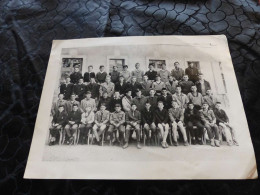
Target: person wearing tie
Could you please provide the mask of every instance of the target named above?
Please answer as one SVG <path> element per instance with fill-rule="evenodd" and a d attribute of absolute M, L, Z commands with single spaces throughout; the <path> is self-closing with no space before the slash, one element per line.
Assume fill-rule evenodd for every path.
<path fill-rule="evenodd" d="M 137 108 L 136 104 L 132 103 L 131 108 L 131 110 L 126 113 L 126 124 L 127 124 L 126 128 L 125 143 L 123 147 L 124 149 L 128 147 L 129 138 L 131 134 L 130 135 L 130 131 L 134 130 L 136 132 L 137 146 L 138 149 L 141 149 L 140 140 L 140 134 L 141 128 L 140 130 L 141 117 L 141 113 L 137 110 L 135 109 Z"/>
<path fill-rule="evenodd" d="M 97 141 L 98 146 L 99 145 L 102 145 L 102 143 L 100 139 L 100 135 L 102 135 L 105 130 L 107 126 L 108 125 L 110 112 L 106 110 L 106 104 L 104 103 L 103 102 L 100 106 L 100 110 L 96 112 L 95 116 L 95 120 L 93 128 L 93 132 Z"/>

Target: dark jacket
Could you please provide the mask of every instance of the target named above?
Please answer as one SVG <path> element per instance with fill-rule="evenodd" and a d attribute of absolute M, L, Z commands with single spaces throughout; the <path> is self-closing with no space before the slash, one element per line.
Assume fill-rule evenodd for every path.
<path fill-rule="evenodd" d="M 122 99 L 121 98 L 117 99 L 116 99 L 113 97 L 110 102 L 109 109 L 109 111 L 114 112 L 115 110 L 115 106 L 116 104 L 120 104 L 122 108 Z"/>
<path fill-rule="evenodd" d="M 67 117 L 68 117 L 66 112 L 65 111 L 64 109 L 62 112 L 59 112 L 59 111 L 55 113 L 53 117 L 53 121 L 52 122 L 56 124 L 57 123 L 60 125 L 64 126 L 65 125 L 67 121 Z"/>
<path fill-rule="evenodd" d="M 99 110 L 102 103 L 103 105 L 103 102 L 106 106 L 106 108 L 109 112 L 111 110 L 110 107 L 111 98 L 109 97 L 106 98 L 106 99 L 102 97 L 101 97 L 99 101 L 98 108 Z"/>
<path fill-rule="evenodd" d="M 132 97 L 135 97 L 136 96 L 136 92 L 138 88 L 139 89 L 141 90 L 142 88 L 141 84 L 137 82 L 136 81 L 133 85 L 133 83 L 129 83 L 128 85 L 128 89 L 131 89 L 132 93 Z"/>
<path fill-rule="evenodd" d="M 101 72 L 103 73 L 99 72 L 96 74 L 96 81 L 99 83 L 104 83 L 106 78 L 107 74 L 106 72 Z"/>
<path fill-rule="evenodd" d="M 136 97 L 132 99 L 132 103 L 136 104 L 137 108 L 137 110 L 142 111 L 145 107 L 146 101 L 147 103 L 147 98 L 146 97 L 142 95 L 140 98 L 136 96 Z"/>
<path fill-rule="evenodd" d="M 79 124 L 81 120 L 81 113 L 79 109 L 77 111 L 73 111 L 69 112 L 68 116 L 67 121 L 72 121 L 76 123 L 77 124 Z"/>
<path fill-rule="evenodd" d="M 208 81 L 204 80 L 205 89 L 205 93 L 203 94 L 202 93 L 201 83 L 198 81 L 195 83 L 197 87 L 197 91 L 203 95 L 206 95 L 207 94 L 205 94 L 208 89 L 211 89 L 210 83 Z"/>
<path fill-rule="evenodd" d="M 119 82 L 118 81 L 115 85 L 115 91 L 119 91 L 121 95 L 122 94 L 125 94 L 127 87 L 128 89 L 128 84 L 124 82 L 121 86 Z"/>
<path fill-rule="evenodd" d="M 149 72 L 151 71 L 147 71 L 145 74 L 148 76 L 148 80 L 152 80 L 155 81 L 157 73 L 157 71 L 156 71 L 152 70 L 154 71 Z"/>
<path fill-rule="evenodd" d="M 133 110 L 131 110 L 127 112 L 126 115 L 126 123 L 129 124 L 131 123 L 129 122 L 135 122 L 139 124 L 141 123 L 141 113 L 137 110 L 136 109 L 133 113 Z"/>
<path fill-rule="evenodd" d="M 190 91 L 191 93 L 191 86 L 195 84 L 191 81 L 183 81 L 183 80 L 179 82 L 179 84 L 181 87 L 183 93 L 187 95 Z"/>
<path fill-rule="evenodd" d="M 189 76 L 189 81 L 190 79 L 193 83 L 194 82 L 198 81 L 199 70 L 195 67 L 191 68 L 189 67 L 185 69 L 185 74 Z"/>
<path fill-rule="evenodd" d="M 74 72 L 70 75 L 71 83 L 76 84 L 77 84 L 80 78 L 82 78 L 82 74 L 79 72 Z"/>
<path fill-rule="evenodd" d="M 167 109 L 171 108 L 171 104 L 172 98 L 170 95 L 165 96 L 167 97 L 161 96 L 158 97 L 158 101 L 162 101 L 164 105 L 164 108 Z"/>
<path fill-rule="evenodd" d="M 95 73 L 94 72 L 88 73 L 90 72 L 85 72 L 84 75 L 83 80 L 84 78 L 84 82 L 90 82 L 90 78 L 95 78 Z"/>
<path fill-rule="evenodd" d="M 98 98 L 100 93 L 99 94 L 100 85 L 96 83 L 89 83 L 86 87 L 86 91 L 90 91 L 92 95 L 92 98 Z"/>
<path fill-rule="evenodd" d="M 188 108 L 186 110 L 185 108 L 184 117 L 184 121 L 185 123 L 189 122 L 189 121 L 193 123 L 194 122 L 200 121 L 200 115 L 199 110 L 198 110 L 194 108 L 192 110 Z"/>
<path fill-rule="evenodd" d="M 70 95 L 72 94 L 73 90 L 73 84 L 71 83 L 68 84 L 64 83 L 62 85 L 61 83 L 60 89 L 60 93 L 64 94 L 64 99 L 66 100 L 70 99 Z"/>
<path fill-rule="evenodd" d="M 219 123 L 220 122 L 224 123 L 225 122 L 229 122 L 229 120 L 228 116 L 227 116 L 225 111 L 221 109 L 220 110 L 214 109 L 214 113 L 216 118 L 216 122 Z"/>
<path fill-rule="evenodd" d="M 120 72 L 118 71 L 113 71 L 108 74 L 111 76 L 111 80 L 113 83 L 117 83 L 119 80 Z"/>
<path fill-rule="evenodd" d="M 169 115 L 167 110 L 164 108 L 163 109 L 161 112 L 158 107 L 154 112 L 154 114 L 155 124 L 158 125 L 160 123 L 168 123 L 169 119 Z"/>
<path fill-rule="evenodd" d="M 157 108 L 157 104 L 158 100 L 157 102 L 157 96 L 152 97 L 148 96 L 150 97 L 147 97 L 147 101 L 151 104 L 152 109 L 153 109 Z"/>
<path fill-rule="evenodd" d="M 142 125 L 144 125 L 146 123 L 150 125 L 151 124 L 154 122 L 154 113 L 152 109 L 150 108 L 149 112 L 146 108 L 144 109 L 143 110 L 141 115 L 142 121 Z"/>
<path fill-rule="evenodd" d="M 81 101 L 84 97 L 84 95 L 86 91 L 86 85 L 84 84 L 76 84 L 75 83 L 74 88 L 73 90 L 76 95 L 78 95 L 78 96 L 77 100 Z"/>

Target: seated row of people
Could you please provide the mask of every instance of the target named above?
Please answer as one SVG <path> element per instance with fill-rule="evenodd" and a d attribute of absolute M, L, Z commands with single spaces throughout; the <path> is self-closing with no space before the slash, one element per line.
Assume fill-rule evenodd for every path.
<path fill-rule="evenodd" d="M 202 137 L 204 133 L 204 127 L 206 130 L 210 141 L 211 146 L 220 146 L 220 134 L 224 133 L 227 140 L 228 145 L 238 145 L 234 130 L 229 123 L 228 118 L 224 110 L 220 108 L 221 103 L 219 101 L 216 105 L 215 111 L 209 109 L 208 104 L 204 102 L 201 110 L 197 110 L 192 102 L 188 102 L 188 109 L 181 109 L 177 101 L 173 100 L 170 109 L 165 109 L 163 101 L 158 101 L 156 109 L 152 109 L 150 101 L 146 101 L 144 110 L 138 112 L 136 103 L 132 103 L 130 111 L 124 112 L 121 109 L 121 104 L 115 104 L 115 112 L 109 112 L 106 108 L 106 104 L 102 103 L 99 110 L 95 114 L 91 105 L 87 105 L 83 113 L 79 109 L 77 104 L 73 104 L 73 110 L 67 114 L 64 110 L 64 106 L 60 104 L 58 112 L 53 117 L 52 125 L 50 129 L 51 140 L 50 141 L 50 145 L 57 143 L 60 130 L 64 127 L 69 143 L 73 143 L 74 139 L 73 136 L 79 127 L 80 131 L 80 143 L 86 143 L 89 132 L 91 128 L 98 144 L 101 144 L 100 137 L 108 127 L 106 139 L 110 140 L 113 144 L 117 139 L 119 143 L 123 148 L 128 148 L 129 138 L 133 130 L 136 132 L 137 148 L 141 148 L 140 142 L 141 132 L 141 127 L 143 127 L 147 140 L 149 146 L 152 137 L 159 133 L 162 138 L 161 144 L 163 148 L 168 148 L 167 138 L 169 134 L 170 127 L 172 131 L 173 143 L 176 147 L 178 145 L 177 130 L 179 128 L 184 140 L 184 145 L 187 146 L 189 145 L 186 132 L 185 127 L 191 136 L 191 143 L 194 144 L 198 143 L 202 145 Z M 116 131 L 118 131 L 119 137 L 116 137 Z M 222 129 L 218 130 L 220 126 Z"/>

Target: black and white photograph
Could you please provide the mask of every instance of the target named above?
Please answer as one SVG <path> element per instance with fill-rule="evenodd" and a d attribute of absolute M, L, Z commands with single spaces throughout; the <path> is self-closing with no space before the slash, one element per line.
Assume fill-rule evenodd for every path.
<path fill-rule="evenodd" d="M 59 41 L 59 46 L 52 50 L 40 106 L 31 150 L 25 175 L 35 178 L 47 178 L 140 179 L 238 179 L 255 178 L 257 174 L 255 167 L 255 159 L 250 136 L 225 36 L 199 36 L 195 40 L 190 37 L 165 36 L 163 37 L 145 37 L 111 38 Z M 33 173 L 37 166 L 36 161 L 42 163 L 40 170 Z M 80 166 L 87 167 L 83 172 Z M 69 170 L 61 173 L 62 168 Z M 45 171 L 52 165 L 51 171 Z M 36 155 L 37 147 L 41 147 Z M 232 171 L 226 172 L 232 167 Z"/>

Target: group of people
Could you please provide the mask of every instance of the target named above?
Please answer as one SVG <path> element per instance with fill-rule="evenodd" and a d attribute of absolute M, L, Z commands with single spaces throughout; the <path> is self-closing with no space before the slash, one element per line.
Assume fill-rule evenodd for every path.
<path fill-rule="evenodd" d="M 133 131 L 135 131 L 136 135 L 137 148 L 141 148 L 140 140 L 142 131 L 145 137 L 147 145 L 151 145 L 154 136 L 160 135 L 161 139 L 161 146 L 164 148 L 169 148 L 167 138 L 172 135 L 174 146 L 178 146 L 179 136 L 181 133 L 184 146 L 189 146 L 188 135 L 190 135 L 192 145 L 199 144 L 203 145 L 203 137 L 206 130 L 211 146 L 221 147 L 220 138 L 223 133 L 228 145 L 238 145 L 234 128 L 229 123 L 229 119 L 226 113 L 221 107 L 221 103 L 212 93 L 210 83 L 203 78 L 203 74 L 195 67 L 193 63 L 189 63 L 185 71 L 181 68 L 178 62 L 175 62 L 172 72 L 166 70 L 166 64 L 162 64 L 160 71 L 154 71 L 155 66 L 153 63 L 149 64 L 149 70 L 146 72 L 140 69 L 140 64 L 136 62 L 134 71 L 130 72 L 127 65 L 123 65 L 123 72 L 118 72 L 117 66 L 113 66 L 113 70 L 108 74 L 102 64 L 98 73 L 93 72 L 93 66 L 88 66 L 88 71 L 82 75 L 77 64 L 74 67 L 74 72 L 66 76 L 66 81 L 60 85 L 60 91 L 57 101 L 53 103 L 51 112 L 53 117 L 52 124 L 50 128 L 50 145 L 54 145 L 58 143 L 59 137 L 59 131 L 64 130 L 66 133 L 66 144 L 72 144 L 75 140 L 73 136 L 78 129 L 80 130 L 79 143 L 85 144 L 88 137 L 89 131 L 93 132 L 96 144 L 101 145 L 101 135 L 105 134 L 105 141 L 109 141 L 112 143 L 117 143 L 124 148 L 128 147 Z"/>

